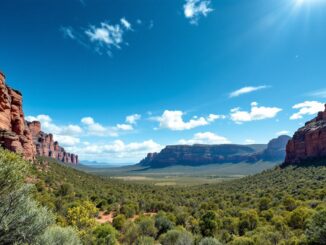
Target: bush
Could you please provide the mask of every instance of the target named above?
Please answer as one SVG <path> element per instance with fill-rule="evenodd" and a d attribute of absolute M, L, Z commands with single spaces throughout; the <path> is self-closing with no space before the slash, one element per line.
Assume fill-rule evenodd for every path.
<path fill-rule="evenodd" d="M 118 233 L 114 228 L 114 227 L 109 224 L 101 224 L 103 225 L 99 225 L 93 230 L 93 234 L 94 244 L 100 244 L 113 245 L 117 244 L 117 239 Z"/>
<path fill-rule="evenodd" d="M 38 203 L 30 198 L 30 191 L 32 186 L 24 184 L 24 180 L 28 173 L 28 163 L 24 161 L 21 157 L 8 151 L 0 150 L 0 244 L 27 243 L 32 243 L 36 241 L 37 236 L 41 235 L 49 225 L 53 224 L 54 220 L 53 215 L 45 208 L 39 206 Z"/>
<path fill-rule="evenodd" d="M 43 245 L 81 245 L 81 242 L 76 232 L 72 227 L 68 227 L 64 228 L 57 226 L 50 226 L 45 232 L 38 240 L 38 244 Z"/>
<path fill-rule="evenodd" d="M 138 245 L 154 245 L 155 243 L 155 242 L 154 238 L 146 236 L 143 236 L 139 238 L 136 243 Z"/>
<path fill-rule="evenodd" d="M 188 232 L 181 229 L 174 229 L 176 230 L 171 230 L 167 232 L 168 233 L 162 235 L 160 240 L 161 240 L 162 245 L 189 245 L 193 244 L 193 238 L 191 234 L 191 233 Z"/>
<path fill-rule="evenodd" d="M 222 243 L 221 243 L 216 239 L 211 237 L 207 237 L 207 238 L 202 239 L 199 244 L 200 245 L 222 245 Z"/>
<path fill-rule="evenodd" d="M 309 243 L 312 244 L 326 244 L 326 209 L 324 209 L 319 211 L 314 215 L 313 216 L 311 222 L 310 222 L 306 231 L 306 235 Z"/>
<path fill-rule="evenodd" d="M 204 214 L 201 218 L 200 223 L 200 228 L 203 236 L 211 237 L 215 237 L 214 236 L 217 231 L 218 227 L 217 217 L 216 213 L 212 211 L 208 211 L 208 212 Z"/>
<path fill-rule="evenodd" d="M 126 222 L 126 217 L 122 214 L 118 215 L 113 219 L 112 225 L 118 230 L 121 230 L 125 224 Z"/>

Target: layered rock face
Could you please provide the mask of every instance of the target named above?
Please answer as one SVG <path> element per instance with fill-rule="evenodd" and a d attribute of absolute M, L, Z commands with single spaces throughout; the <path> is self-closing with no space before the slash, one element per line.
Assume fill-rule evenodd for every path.
<path fill-rule="evenodd" d="M 39 156 L 44 156 L 53 158 L 65 163 L 78 164 L 78 157 L 77 155 L 66 152 L 64 148 L 60 146 L 58 142 L 53 140 L 53 135 L 51 134 L 47 134 L 41 131 L 41 123 L 37 121 L 32 121 L 34 122 L 27 122 L 28 127 L 32 135 L 34 144 L 35 144 L 36 148 L 36 154 Z"/>
<path fill-rule="evenodd" d="M 230 144 L 222 145 L 180 145 L 168 146 L 159 153 L 149 153 L 146 158 L 141 161 L 139 165 L 147 167 L 158 168 L 173 166 L 178 165 L 197 166 L 209 164 L 239 163 L 241 162 L 254 163 L 262 160 L 267 161 L 280 161 L 284 160 L 285 152 L 285 145 L 287 144 L 283 142 L 291 137 L 285 136 L 280 137 L 280 138 L 272 140 L 268 145 L 234 145 Z"/>
<path fill-rule="evenodd" d="M 17 91 L 12 89 L 5 84 L 5 78 L 4 74 L 0 72 L 0 145 L 5 148 L 23 155 L 27 160 L 33 160 L 35 156 L 36 152 L 33 142 L 32 136 L 25 122 L 22 107 L 22 97 L 21 93 Z"/>
<path fill-rule="evenodd" d="M 291 141 L 287 144 L 286 151 L 286 157 L 285 161 L 283 165 L 298 164 L 302 163 L 302 164 L 311 162 L 312 163 L 318 161 L 326 161 L 326 104 L 324 112 L 319 112 L 316 118 L 306 123 L 304 127 L 300 128 L 294 135 Z"/>
<path fill-rule="evenodd" d="M 286 155 L 286 151 L 285 151 L 287 143 L 291 140 L 291 137 L 290 137 L 286 135 L 282 135 L 275 139 L 273 139 L 268 143 L 267 148 L 263 153 L 262 155 L 262 159 L 265 161 L 273 161 L 284 160 Z"/>
<path fill-rule="evenodd" d="M 76 155 L 65 152 L 64 148 L 60 147 L 58 143 L 53 141 L 53 136 L 50 134 L 46 134 L 41 131 L 41 126 L 40 122 L 29 122 L 25 121 L 22 105 L 22 94 L 19 92 L 7 86 L 5 82 L 5 78 L 4 74 L 0 72 L 0 146 L 11 151 L 21 154 L 28 160 L 34 160 L 36 156 L 45 156 L 54 158 L 65 163 L 69 163 L 78 164 L 78 156 Z"/>

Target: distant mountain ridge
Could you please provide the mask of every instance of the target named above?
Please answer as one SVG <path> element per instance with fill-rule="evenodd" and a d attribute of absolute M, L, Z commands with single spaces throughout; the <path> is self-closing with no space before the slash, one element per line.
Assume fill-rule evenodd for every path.
<path fill-rule="evenodd" d="M 197 166 L 211 164 L 238 163 L 242 162 L 253 163 L 260 161 L 283 161 L 285 156 L 285 148 L 287 143 L 291 138 L 288 136 L 284 135 L 272 140 L 268 144 L 240 145 L 233 144 L 213 145 L 205 145 L 201 144 L 189 145 L 173 145 L 165 147 L 160 153 L 150 153 L 138 164 L 142 166 L 153 168 L 160 168 L 178 165 L 193 166 Z"/>

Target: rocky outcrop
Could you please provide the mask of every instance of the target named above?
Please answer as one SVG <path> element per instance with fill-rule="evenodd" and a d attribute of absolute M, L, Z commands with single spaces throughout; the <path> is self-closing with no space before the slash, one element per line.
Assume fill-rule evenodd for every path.
<path fill-rule="evenodd" d="M 34 160 L 36 156 L 42 156 L 51 157 L 65 163 L 78 164 L 78 156 L 76 155 L 65 152 L 64 148 L 60 147 L 58 143 L 53 141 L 53 137 L 51 134 L 47 134 L 41 131 L 41 123 L 36 121 L 34 122 L 29 122 L 25 121 L 22 105 L 22 94 L 19 92 L 7 86 L 5 82 L 5 78 L 4 74 L 0 72 L 0 146 L 11 151 L 21 154 L 28 160 Z"/>
<path fill-rule="evenodd" d="M 286 135 L 282 135 L 275 139 L 273 139 L 268 143 L 267 148 L 262 154 L 261 159 L 265 161 L 273 161 L 284 160 L 286 155 L 286 153 L 285 149 L 288 142 L 288 141 L 292 138 Z"/>
<path fill-rule="evenodd" d="M 32 121 L 34 122 L 26 122 L 30 131 L 31 132 L 36 149 L 36 154 L 39 156 L 43 156 L 53 158 L 65 163 L 77 164 L 78 162 L 78 157 L 77 155 L 66 152 L 64 148 L 60 146 L 58 142 L 53 140 L 53 135 L 51 134 L 47 134 L 41 131 L 41 123 L 37 121 Z"/>
<path fill-rule="evenodd" d="M 293 137 L 291 141 L 288 142 L 286 149 L 286 158 L 284 164 L 284 166 L 292 164 L 308 164 L 317 162 L 326 164 L 326 104 L 324 112 L 319 112 L 316 118 L 306 123 L 305 126 L 297 130 Z"/>
<path fill-rule="evenodd" d="M 285 154 L 285 146 L 287 141 L 291 137 L 283 136 L 270 141 L 268 145 L 236 145 L 232 144 L 220 145 L 180 145 L 168 146 L 159 153 L 150 153 L 138 164 L 145 167 L 158 168 L 173 166 L 178 165 L 197 166 L 211 164 L 238 163 L 242 162 L 253 163 L 260 161 L 283 161 Z"/>
<path fill-rule="evenodd" d="M 5 84 L 5 78 L 4 74 L 0 72 L 0 146 L 23 155 L 27 159 L 32 161 L 35 157 L 36 151 L 33 142 L 32 136 L 25 122 L 22 107 L 22 94 L 17 91 L 12 89 Z"/>

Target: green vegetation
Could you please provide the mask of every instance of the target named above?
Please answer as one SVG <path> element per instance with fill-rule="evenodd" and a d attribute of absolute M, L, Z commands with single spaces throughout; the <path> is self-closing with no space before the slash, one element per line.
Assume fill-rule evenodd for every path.
<path fill-rule="evenodd" d="M 17 176 L 28 176 L 28 182 L 35 184 L 32 201 L 38 209 L 42 210 L 37 202 L 51 211 L 41 217 L 54 216 L 56 225 L 49 221 L 27 240 L 16 240 L 24 242 L 48 244 L 44 241 L 58 241 L 62 244 L 80 244 L 69 242 L 77 235 L 83 244 L 139 244 L 143 245 L 160 244 L 176 245 L 187 244 L 259 244 L 263 245 L 276 244 L 325 244 L 326 238 L 326 166 L 300 168 L 288 167 L 284 169 L 277 168 L 252 176 L 220 183 L 191 186 L 158 186 L 147 184 L 130 182 L 91 175 L 65 166 L 48 159 L 39 159 L 38 163 L 32 165 L 30 174 L 25 174 L 25 169 L 14 163 L 24 161 L 8 152 L 5 153 L 16 157 L 10 162 L 1 163 L 1 174 L 6 173 L 6 177 L 0 177 L 0 187 L 9 178 L 13 179 L 10 183 L 14 183 Z M 10 163 L 17 173 L 9 173 L 5 170 Z M 0 239 L 9 236 L 3 228 L 0 232 Z M 7 193 L 1 192 L 1 197 L 5 197 L 9 194 L 7 186 Z M 25 184 L 20 181 L 17 190 Z"/>

